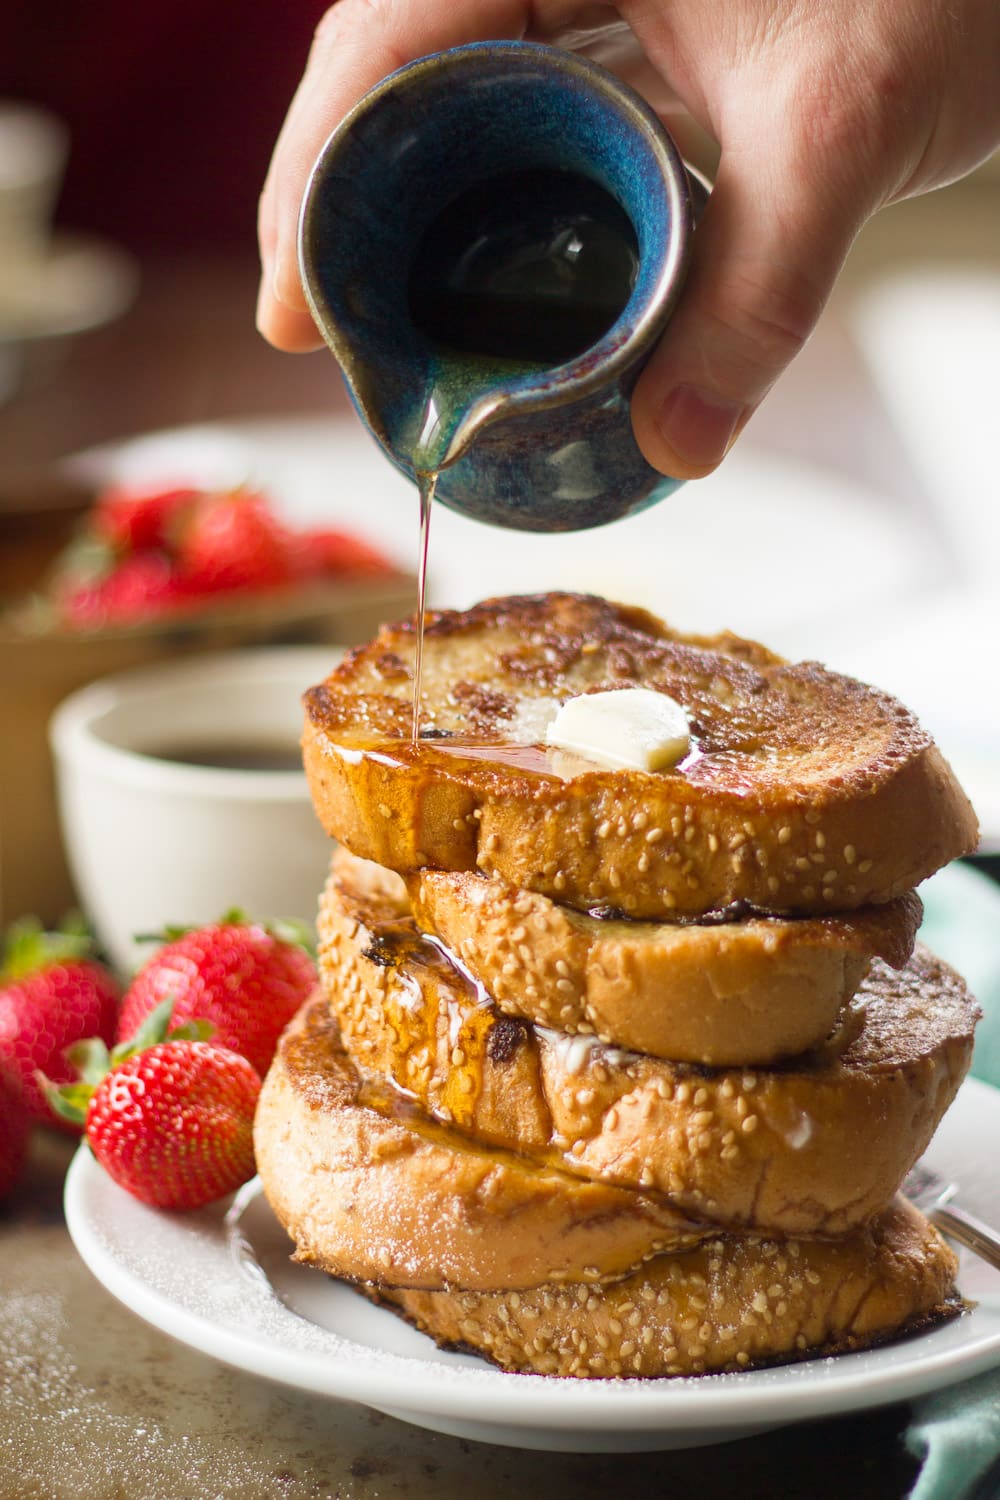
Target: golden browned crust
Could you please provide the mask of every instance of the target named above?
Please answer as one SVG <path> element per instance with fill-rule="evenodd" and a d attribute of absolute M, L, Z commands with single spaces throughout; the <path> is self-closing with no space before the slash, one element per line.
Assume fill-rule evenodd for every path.
<path fill-rule="evenodd" d="M 411 743 L 413 622 L 383 628 L 372 643 L 349 654 L 327 681 L 307 694 L 304 757 L 316 810 L 325 828 L 357 854 L 404 873 L 427 867 L 483 871 L 581 909 L 607 904 L 642 919 L 701 913 L 741 900 L 778 913 L 823 913 L 892 900 L 977 842 L 976 816 L 939 752 L 906 709 L 890 696 L 809 663 L 787 664 L 757 644 L 727 634 L 710 639 L 679 635 L 645 612 L 582 596 L 551 594 L 486 602 L 465 613 L 443 612 L 429 617 L 424 653 L 423 732 L 436 736 Z M 546 756 L 525 757 L 510 748 L 538 743 L 559 702 L 582 691 L 633 684 L 664 691 L 684 704 L 693 726 L 696 752 L 673 771 L 653 773 L 594 770 L 564 781 Z"/>
<path fill-rule="evenodd" d="M 828 1037 L 875 955 L 900 968 L 911 954 L 923 907 L 915 893 L 847 915 L 791 919 L 748 915 L 716 923 L 657 923 L 594 917 L 476 873 L 423 870 L 410 878 L 411 901 L 418 926 L 439 936 L 505 1012 L 572 1034 L 592 1034 L 619 1047 L 702 1066 L 765 1065 L 818 1046 Z"/>
<path fill-rule="evenodd" d="M 929 1140 L 968 1068 L 978 1008 L 958 975 L 922 948 L 898 974 L 878 959 L 857 992 L 835 1045 L 776 1068 L 701 1070 L 606 1046 L 594 1038 L 574 1037 L 507 1016 L 407 917 L 376 921 L 361 902 L 346 906 L 339 882 L 332 877 L 322 900 L 319 923 L 321 985 L 343 1034 L 344 1045 L 365 1074 L 388 1077 L 432 1115 L 483 1141 L 558 1163 L 583 1176 L 662 1193 L 696 1221 L 789 1234 L 839 1234 L 865 1221 L 885 1205 Z"/>
<path fill-rule="evenodd" d="M 709 1240 L 683 1254 L 657 1257 L 627 1279 L 602 1287 L 541 1288 L 514 1294 L 380 1290 L 378 1297 L 440 1343 L 478 1351 L 505 1369 L 569 1377 L 672 1376 L 745 1369 L 755 1365 L 861 1349 L 958 1312 L 952 1293 L 957 1261 L 938 1234 L 914 1207 L 899 1199 L 870 1226 L 836 1242 L 760 1240 L 752 1236 Z"/>
<path fill-rule="evenodd" d="M 647 1194 L 575 1178 L 568 1173 L 474 1144 L 432 1123 L 388 1091 L 363 1090 L 322 999 L 311 1000 L 285 1034 L 262 1089 L 255 1121 L 255 1157 L 265 1193 L 275 1213 L 297 1246 L 297 1259 L 342 1277 L 413 1287 L 461 1286 L 483 1290 L 520 1288 L 561 1281 L 592 1282 L 626 1274 L 655 1252 L 690 1244 L 700 1236 L 670 1206 Z"/>

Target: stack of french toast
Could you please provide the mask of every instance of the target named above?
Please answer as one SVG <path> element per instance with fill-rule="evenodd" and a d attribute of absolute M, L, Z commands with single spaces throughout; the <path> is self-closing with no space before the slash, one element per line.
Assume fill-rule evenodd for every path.
<path fill-rule="evenodd" d="M 905 708 L 889 696 L 811 663 L 791 664 L 750 640 L 682 636 L 645 612 L 585 596 L 552 593 L 429 615 L 423 641 L 419 738 L 412 734 L 416 623 L 386 627 L 307 695 L 304 757 L 317 814 L 337 845 L 319 915 L 321 990 L 285 1035 L 261 1095 L 255 1142 L 263 1188 L 303 1261 L 351 1281 L 443 1344 L 475 1350 L 507 1369 L 573 1377 L 664 1376 L 728 1370 L 858 1348 L 923 1326 L 958 1310 L 953 1252 L 897 1190 L 953 1098 L 970 1062 L 977 1008 L 960 977 L 917 943 L 920 881 L 976 844 L 976 817 L 940 753 Z M 665 759 L 620 717 L 641 700 L 669 699 L 686 728 Z M 596 748 L 553 733 L 567 704 L 584 698 Z"/>

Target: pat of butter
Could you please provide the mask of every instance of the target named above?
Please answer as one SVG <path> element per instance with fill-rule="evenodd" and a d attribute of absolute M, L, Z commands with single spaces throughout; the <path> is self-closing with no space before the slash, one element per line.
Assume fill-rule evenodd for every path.
<path fill-rule="evenodd" d="M 611 768 L 659 771 L 675 766 L 690 749 L 690 729 L 684 708 L 669 695 L 640 687 L 608 690 L 577 696 L 562 704 L 546 731 L 547 743 Z"/>

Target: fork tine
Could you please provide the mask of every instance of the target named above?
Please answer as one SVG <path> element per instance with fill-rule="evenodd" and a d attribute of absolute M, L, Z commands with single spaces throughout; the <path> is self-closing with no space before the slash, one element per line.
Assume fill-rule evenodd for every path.
<path fill-rule="evenodd" d="M 958 1189 L 956 1184 L 947 1180 L 924 1162 L 919 1160 L 909 1171 L 900 1190 L 943 1233 L 972 1251 L 990 1264 L 1000 1269 L 1000 1233 L 955 1205 L 948 1202 Z"/>
<path fill-rule="evenodd" d="M 932 1210 L 928 1216 L 933 1224 L 944 1234 L 957 1241 L 1000 1271 L 1000 1235 L 992 1228 L 957 1207 L 941 1205 Z"/>
<path fill-rule="evenodd" d="M 901 1187 L 903 1194 L 918 1205 L 922 1202 L 938 1198 L 949 1186 L 940 1175 L 927 1166 L 923 1161 L 915 1163 L 906 1176 Z"/>

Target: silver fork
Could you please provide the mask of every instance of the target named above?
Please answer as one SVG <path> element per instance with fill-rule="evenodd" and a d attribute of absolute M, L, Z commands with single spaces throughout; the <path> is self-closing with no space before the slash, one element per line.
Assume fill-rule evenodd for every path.
<path fill-rule="evenodd" d="M 902 1193 L 933 1222 L 940 1231 L 969 1249 L 995 1267 L 1000 1269 L 1000 1233 L 950 1201 L 958 1190 L 957 1184 L 950 1182 L 920 1160 L 908 1173 L 901 1187 Z"/>

